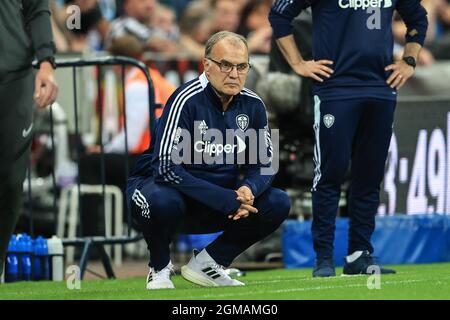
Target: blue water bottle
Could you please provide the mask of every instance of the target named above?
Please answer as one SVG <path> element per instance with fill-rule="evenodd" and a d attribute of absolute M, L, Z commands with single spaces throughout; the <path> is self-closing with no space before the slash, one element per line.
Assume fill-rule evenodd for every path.
<path fill-rule="evenodd" d="M 40 256 L 40 250 L 41 252 L 39 240 L 35 239 L 33 241 L 32 239 L 33 251 L 33 280 L 38 281 L 42 279 L 41 263 Z"/>
<path fill-rule="evenodd" d="M 12 235 L 9 243 L 8 248 L 6 263 L 5 278 L 5 282 L 15 282 L 19 280 L 19 263 L 17 253 L 17 245 L 16 236 Z"/>
<path fill-rule="evenodd" d="M 32 249 L 31 238 L 26 234 L 22 234 L 19 239 L 17 249 L 19 253 L 19 263 L 20 279 L 26 281 L 30 281 L 32 278 L 32 268 L 31 257 Z"/>
<path fill-rule="evenodd" d="M 38 281 L 43 280 L 49 280 L 49 271 L 48 252 L 48 248 L 46 240 L 40 236 L 34 240 L 34 257 L 33 268 L 34 280 Z"/>
<path fill-rule="evenodd" d="M 48 245 L 47 240 L 41 237 L 40 237 L 42 240 L 42 244 L 43 250 L 42 248 L 43 265 L 44 269 L 43 274 L 43 280 L 50 280 L 50 269 L 49 256 Z"/>

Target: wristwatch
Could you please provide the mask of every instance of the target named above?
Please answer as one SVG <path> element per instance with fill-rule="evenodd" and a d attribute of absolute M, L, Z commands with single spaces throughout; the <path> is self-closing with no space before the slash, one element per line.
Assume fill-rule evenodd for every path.
<path fill-rule="evenodd" d="M 416 67 L 416 62 L 415 58 L 411 56 L 406 56 L 408 57 L 403 57 L 403 61 L 407 64 L 411 66 L 415 69 Z"/>
<path fill-rule="evenodd" d="M 40 64 L 43 62 L 49 62 L 54 70 L 55 68 L 56 70 L 57 64 L 56 66 L 55 58 L 52 56 L 48 57 L 47 57 L 43 59 L 38 62 L 38 66 L 40 67 Z"/>

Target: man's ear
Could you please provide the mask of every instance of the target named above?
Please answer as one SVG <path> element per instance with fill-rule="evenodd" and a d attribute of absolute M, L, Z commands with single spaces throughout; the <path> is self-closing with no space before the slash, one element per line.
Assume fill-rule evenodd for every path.
<path fill-rule="evenodd" d="M 203 67 L 205 72 L 208 73 L 210 64 L 209 65 L 209 60 L 207 58 L 203 58 Z"/>

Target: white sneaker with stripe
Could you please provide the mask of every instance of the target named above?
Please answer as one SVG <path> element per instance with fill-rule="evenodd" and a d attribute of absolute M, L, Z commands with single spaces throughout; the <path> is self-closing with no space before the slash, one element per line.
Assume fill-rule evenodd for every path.
<path fill-rule="evenodd" d="M 216 263 L 209 255 L 204 248 L 200 253 L 196 254 L 199 251 L 194 250 L 193 255 L 188 264 L 181 268 L 181 275 L 187 280 L 199 285 L 207 287 L 224 286 L 243 286 L 243 283 L 230 277 L 225 271 L 224 267 Z"/>
<path fill-rule="evenodd" d="M 170 278 L 172 276 L 170 275 L 174 273 L 173 269 L 173 265 L 170 261 L 169 264 L 163 269 L 159 271 L 155 271 L 154 268 L 151 268 L 147 277 L 147 283 L 146 287 L 148 290 L 159 289 L 173 289 L 175 288 L 173 283 Z"/>

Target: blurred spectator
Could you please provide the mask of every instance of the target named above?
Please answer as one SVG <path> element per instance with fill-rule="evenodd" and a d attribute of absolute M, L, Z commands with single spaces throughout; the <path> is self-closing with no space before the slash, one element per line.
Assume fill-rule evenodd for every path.
<path fill-rule="evenodd" d="M 107 47 L 111 44 L 113 39 L 127 35 L 132 35 L 139 39 L 145 48 L 151 50 L 158 52 L 165 52 L 172 53 L 177 51 L 177 47 L 175 42 L 167 37 L 165 33 L 159 31 L 152 26 L 152 19 L 154 18 L 157 2 L 156 0 L 123 0 L 123 4 L 124 16 L 117 19 L 112 22 L 111 29 L 108 35 L 107 42 Z"/>
<path fill-rule="evenodd" d="M 192 0 L 160 0 L 160 3 L 165 5 L 173 9 L 175 13 L 177 18 L 180 18 L 182 14 L 189 5 L 193 2 L 196 2 Z"/>
<path fill-rule="evenodd" d="M 437 8 L 437 3 L 441 1 L 442 0 L 422 0 L 422 4 L 425 9 L 426 8 L 429 25 L 427 32 L 426 42 L 430 42 L 438 37 L 438 33 Z"/>
<path fill-rule="evenodd" d="M 227 31 L 236 32 L 239 24 L 240 18 L 240 7 L 236 4 L 234 0 L 212 0 L 211 5 L 213 11 L 212 14 L 213 17 L 212 22 L 213 22 L 212 29 L 212 34 L 220 31 Z"/>
<path fill-rule="evenodd" d="M 434 0 L 436 1 L 436 5 L 437 15 L 439 19 L 439 20 L 442 24 L 444 33 L 450 32 L 450 0 Z"/>
<path fill-rule="evenodd" d="M 428 46 L 433 53 L 437 59 L 450 59 L 450 0 L 434 0 L 436 9 L 437 29 L 437 39 L 431 42 L 430 42 Z"/>
<path fill-rule="evenodd" d="M 98 3 L 103 16 L 106 20 L 111 21 L 118 17 L 120 14 L 119 8 L 122 4 L 121 3 L 122 0 L 97 0 Z"/>
<path fill-rule="evenodd" d="M 271 39 L 272 31 L 267 19 L 272 1 L 270 0 L 247 0 L 243 1 L 225 0 L 211 0 L 212 14 L 212 24 L 211 28 L 212 33 L 224 30 L 229 31 L 236 32 L 243 35 L 248 39 L 249 53 L 261 53 L 265 54 L 269 53 L 271 45 Z"/>
<path fill-rule="evenodd" d="M 163 34 L 163 37 L 174 41 L 179 39 L 179 28 L 177 24 L 176 15 L 174 10 L 167 6 L 160 4 L 156 6 L 154 17 L 152 20 L 152 26 L 162 34 Z"/>
<path fill-rule="evenodd" d="M 249 51 L 252 53 L 268 54 L 270 52 L 271 44 L 272 29 L 267 18 L 269 14 L 272 2 L 271 0 L 250 0 L 243 8 L 241 13 L 240 24 L 236 32 L 246 37 L 248 41 Z"/>
<path fill-rule="evenodd" d="M 204 55 L 204 45 L 211 34 L 211 30 L 210 11 L 206 9 L 203 1 L 192 1 L 187 7 L 183 13 L 179 23 L 180 29 L 180 36 L 179 41 L 181 49 L 190 56 L 195 59 L 200 60 Z"/>
<path fill-rule="evenodd" d="M 96 0 L 64 0 L 63 6 L 52 5 L 53 12 L 56 24 L 65 32 L 70 50 L 75 51 L 82 51 L 89 49 L 92 51 L 101 50 L 103 46 L 103 40 L 108 32 L 109 28 L 109 23 L 103 16 L 99 4 Z M 72 10 L 68 10 L 68 6 L 77 5 L 81 12 L 80 23 L 80 28 L 67 29 L 66 21 L 69 16 L 73 14 Z"/>
<path fill-rule="evenodd" d="M 240 15 L 240 22 L 237 30 L 239 34 L 240 34 L 246 37 L 252 32 L 266 27 L 270 27 L 270 24 L 267 18 L 269 14 L 272 2 L 272 0 L 250 0 L 243 8 Z"/>
<path fill-rule="evenodd" d="M 127 109 L 126 114 L 128 134 L 128 144 L 129 152 L 134 153 L 140 153 L 146 150 L 149 146 L 150 138 L 148 127 L 149 121 L 148 88 L 146 77 L 142 71 L 135 67 L 127 66 L 126 71 L 125 92 Z M 108 50 L 111 54 L 116 55 L 132 57 L 138 60 L 142 60 L 144 49 L 139 40 L 132 36 L 124 36 L 113 40 Z M 155 101 L 158 104 L 164 105 L 176 88 L 162 76 L 158 70 L 150 67 L 149 72 L 154 85 Z M 105 152 L 125 153 L 125 136 L 124 127 L 109 143 L 105 145 Z M 156 116 L 159 117 L 162 111 L 162 107 L 157 110 Z"/>
<path fill-rule="evenodd" d="M 67 38 L 58 26 L 53 15 L 50 18 L 52 30 L 53 33 L 55 46 L 58 53 L 62 52 L 66 52 L 69 51 L 69 46 L 70 46 L 68 38 Z"/>

